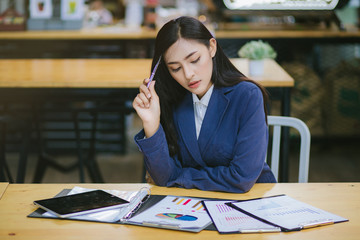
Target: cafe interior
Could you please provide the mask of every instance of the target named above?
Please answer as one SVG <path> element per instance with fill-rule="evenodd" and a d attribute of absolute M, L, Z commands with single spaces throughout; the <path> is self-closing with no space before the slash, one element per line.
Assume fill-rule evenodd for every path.
<path fill-rule="evenodd" d="M 294 117 L 306 123 L 311 135 L 308 182 L 360 182 L 360 0 L 140 0 L 0 0 L 0 155 L 1 165 L 0 182 L 23 183 L 145 183 L 143 156 L 134 142 L 134 135 L 142 129 L 142 123 L 132 107 L 132 102 L 138 91 L 139 83 L 150 75 L 151 62 L 157 31 L 169 20 L 185 15 L 199 19 L 212 33 L 228 57 L 232 59 L 245 58 L 239 52 L 246 44 L 259 41 L 267 44 L 276 54 L 271 61 L 291 83 L 287 85 L 264 85 L 269 92 L 270 100 L 268 107 L 269 115 Z M 279 182 L 297 182 L 301 139 L 300 133 L 293 129 L 283 131 L 286 144 L 281 154 Z M 241 69 L 252 79 L 266 79 L 266 74 L 277 76 L 271 69 L 261 73 L 250 73 L 250 59 Z M 135 84 L 116 85 L 122 76 L 134 80 Z M 139 59 L 138 68 L 121 67 Z M 67 83 L 52 82 L 51 76 L 59 81 L 65 79 Z"/>

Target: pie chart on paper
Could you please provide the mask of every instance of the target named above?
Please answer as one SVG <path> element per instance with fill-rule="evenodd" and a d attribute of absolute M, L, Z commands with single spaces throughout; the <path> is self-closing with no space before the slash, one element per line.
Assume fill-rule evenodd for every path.
<path fill-rule="evenodd" d="M 194 216 L 188 215 L 179 214 L 171 213 L 160 213 L 156 215 L 157 217 L 165 219 L 177 220 L 184 221 L 196 221 L 198 218 Z"/>

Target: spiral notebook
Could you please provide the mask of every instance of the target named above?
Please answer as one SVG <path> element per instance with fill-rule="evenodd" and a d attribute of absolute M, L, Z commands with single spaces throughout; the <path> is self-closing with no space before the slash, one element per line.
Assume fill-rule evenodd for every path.
<path fill-rule="evenodd" d="M 108 210 L 100 212 L 65 218 L 60 218 L 40 208 L 28 215 L 28 217 L 35 218 L 47 218 L 98 222 L 120 224 L 126 224 L 151 227 L 178 230 L 183 231 L 198 232 L 204 229 L 211 230 L 215 230 L 211 220 L 201 202 L 203 199 L 178 196 L 155 195 L 151 195 L 149 188 L 143 188 L 136 192 L 118 191 L 110 191 L 108 192 L 131 202 L 127 206 L 116 209 Z M 94 190 L 76 187 L 73 189 L 64 189 L 54 197 L 64 196 L 70 194 Z"/>

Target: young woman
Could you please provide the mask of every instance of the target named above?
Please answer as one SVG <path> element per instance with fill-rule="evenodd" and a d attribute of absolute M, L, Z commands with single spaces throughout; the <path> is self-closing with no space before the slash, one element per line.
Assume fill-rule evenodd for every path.
<path fill-rule="evenodd" d="M 144 129 L 135 136 L 135 140 L 144 155 L 146 169 L 155 183 L 161 186 L 171 186 L 216 191 L 236 192 L 240 193 L 249 191 L 256 182 L 276 182 L 269 166 L 264 162 L 267 149 L 268 135 L 265 104 L 266 94 L 264 89 L 256 83 L 248 79 L 233 66 L 211 34 L 203 24 L 194 18 L 186 17 L 180 17 L 165 24 L 158 33 L 155 45 L 155 52 L 152 65 L 153 69 L 161 56 L 161 60 L 153 81 L 147 86 L 150 79 L 145 79 L 140 88 L 140 92 L 133 101 L 133 106 L 143 123 Z"/>

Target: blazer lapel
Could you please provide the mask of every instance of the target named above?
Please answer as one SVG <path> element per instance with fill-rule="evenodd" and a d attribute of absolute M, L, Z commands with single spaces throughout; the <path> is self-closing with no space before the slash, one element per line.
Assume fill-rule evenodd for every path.
<path fill-rule="evenodd" d="M 215 135 L 224 115 L 229 103 L 229 99 L 225 97 L 223 92 L 225 88 L 219 89 L 215 88 L 212 95 L 205 115 L 200 132 L 198 142 L 201 153 L 205 151 L 208 144 L 211 138 Z"/>
<path fill-rule="evenodd" d="M 180 134 L 186 147 L 194 159 L 198 164 L 202 166 L 206 166 L 205 162 L 202 160 L 196 135 L 196 134 L 193 103 L 191 94 L 186 94 L 184 100 L 175 111 L 176 117 L 173 119 L 176 119 Z"/>

